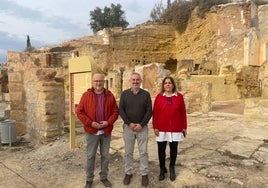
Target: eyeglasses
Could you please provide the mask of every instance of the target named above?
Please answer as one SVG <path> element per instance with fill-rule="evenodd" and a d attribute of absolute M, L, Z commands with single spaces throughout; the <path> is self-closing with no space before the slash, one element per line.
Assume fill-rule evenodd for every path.
<path fill-rule="evenodd" d="M 103 80 L 93 80 L 93 82 L 98 83 L 96 82 L 102 83 L 105 81 Z"/>
<path fill-rule="evenodd" d="M 167 104 L 170 105 L 172 104 L 172 98 L 171 97 L 167 97 Z"/>

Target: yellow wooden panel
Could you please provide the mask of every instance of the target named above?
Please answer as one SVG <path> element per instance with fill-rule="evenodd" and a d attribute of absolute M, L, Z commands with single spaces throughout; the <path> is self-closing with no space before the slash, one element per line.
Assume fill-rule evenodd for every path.
<path fill-rule="evenodd" d="M 86 72 L 95 72 L 96 70 L 95 62 L 93 58 L 89 56 L 80 56 L 75 58 L 69 59 L 69 73 L 73 73 Z"/>
<path fill-rule="evenodd" d="M 69 112 L 70 134 L 70 149 L 75 148 L 75 118 L 76 120 L 75 114 L 75 110 L 76 106 L 80 101 L 80 99 L 82 95 L 87 89 L 91 87 L 91 82 L 92 76 L 96 70 L 95 65 L 94 59 L 92 57 L 88 56 L 83 56 L 79 57 L 73 58 L 69 60 L 69 81 L 70 87 L 69 85 L 70 91 L 69 90 L 70 102 Z"/>
<path fill-rule="evenodd" d="M 85 73 L 74 74 L 74 94 L 73 92 L 74 100 L 74 104 L 78 104 L 82 95 L 87 89 L 91 87 L 91 81 L 92 73 L 90 72 L 83 72 Z"/>

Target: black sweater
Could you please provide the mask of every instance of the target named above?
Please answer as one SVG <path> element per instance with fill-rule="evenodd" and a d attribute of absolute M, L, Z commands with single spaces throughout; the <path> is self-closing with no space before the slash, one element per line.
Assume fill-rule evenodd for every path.
<path fill-rule="evenodd" d="M 149 121 L 152 115 L 152 103 L 151 98 L 149 92 L 146 91 L 142 89 L 140 89 L 138 93 L 134 94 L 131 90 L 132 89 L 128 89 L 124 91 L 123 91 L 120 98 L 119 107 L 119 113 L 125 124 L 129 125 L 131 123 L 140 123 L 143 127 L 148 124 Z"/>

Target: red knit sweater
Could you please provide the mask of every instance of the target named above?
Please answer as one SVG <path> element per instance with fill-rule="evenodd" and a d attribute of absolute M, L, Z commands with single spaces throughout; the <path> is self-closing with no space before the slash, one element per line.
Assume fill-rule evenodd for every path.
<path fill-rule="evenodd" d="M 152 121 L 154 130 L 155 129 L 157 129 L 161 132 L 181 132 L 184 130 L 182 129 L 187 129 L 187 123 L 186 110 L 184 100 L 182 94 L 178 93 L 170 98 L 172 102 L 171 102 L 167 100 L 168 97 L 162 95 L 164 94 L 160 93 L 156 96 L 153 109 L 153 117 Z"/>

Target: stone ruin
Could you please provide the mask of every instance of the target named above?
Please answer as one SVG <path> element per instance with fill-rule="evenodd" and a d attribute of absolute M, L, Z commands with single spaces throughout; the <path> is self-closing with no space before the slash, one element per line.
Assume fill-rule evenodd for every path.
<path fill-rule="evenodd" d="M 268 71 L 267 67 L 268 41 L 268 5 L 258 6 L 248 2 L 246 3 L 232 3 L 220 6 L 216 6 L 202 19 L 197 16 L 194 10 L 186 30 L 183 34 L 177 33 L 171 25 L 148 22 L 129 29 L 116 28 L 104 29 L 93 35 L 67 41 L 58 46 L 41 48 L 30 52 L 22 52 L 8 51 L 7 56 L 7 62 L 1 73 L 1 86 L 3 95 L 8 93 L 10 105 L 10 119 L 16 120 L 16 128 L 19 135 L 29 134 L 31 139 L 37 142 L 45 142 L 55 138 L 63 133 L 63 126 L 68 125 L 69 115 L 69 85 L 68 60 L 80 56 L 90 56 L 94 58 L 98 70 L 106 74 L 106 87 L 112 91 L 118 100 L 122 91 L 129 87 L 128 79 L 131 72 L 135 71 L 141 73 L 143 80 L 142 87 L 150 92 L 153 99 L 160 90 L 161 82 L 165 76 L 170 75 L 175 78 L 179 89 L 184 95 L 188 113 L 196 112 L 209 113 L 213 101 L 221 101 L 241 99 L 245 101 L 244 113 L 253 114 L 258 117 L 265 117 L 268 112 Z"/>

